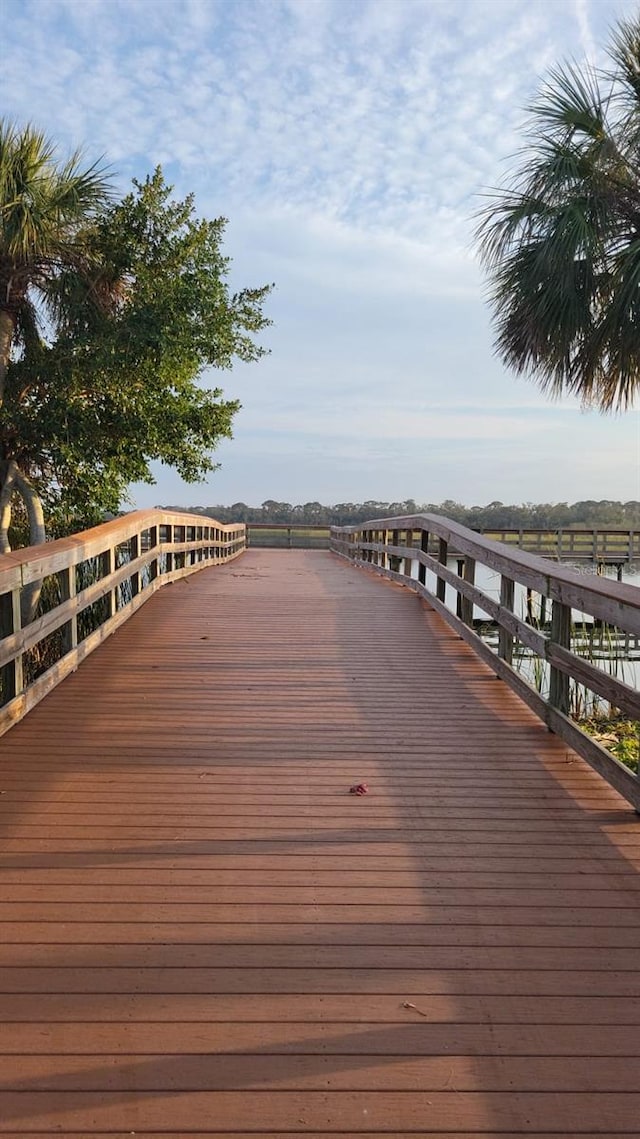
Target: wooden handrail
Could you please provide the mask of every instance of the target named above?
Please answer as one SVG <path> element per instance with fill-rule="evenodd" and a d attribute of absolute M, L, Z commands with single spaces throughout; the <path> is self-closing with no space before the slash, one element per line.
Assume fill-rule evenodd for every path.
<path fill-rule="evenodd" d="M 330 528 L 328 524 L 321 525 L 300 523 L 261 523 L 247 522 L 247 546 L 284 548 L 328 548 Z M 262 539 L 266 533 L 267 541 Z"/>
<path fill-rule="evenodd" d="M 0 735 L 7 731 L 162 586 L 204 568 L 233 560 L 247 548 L 245 524 L 224 524 L 210 518 L 162 510 L 137 511 L 72 536 L 0 556 Z M 22 589 L 35 582 L 42 582 L 48 606 L 45 611 L 23 629 L 20 618 Z M 36 676 L 29 677 L 36 656 L 41 657 Z"/>
<path fill-rule="evenodd" d="M 282 531 L 288 531 L 292 530 L 297 531 L 328 532 L 330 528 L 329 523 L 321 524 L 311 524 L 300 522 L 281 523 L 259 522 L 246 522 L 247 530 Z"/>
<path fill-rule="evenodd" d="M 564 739 L 640 811 L 640 765 L 638 777 L 578 727 L 569 715 L 569 684 L 570 678 L 597 694 L 635 720 L 640 720 L 640 692 L 571 651 L 571 614 L 574 609 L 622 632 L 640 636 L 640 589 L 585 573 L 495 541 L 434 513 L 375 519 L 353 526 L 331 528 L 331 548 L 337 554 L 408 587 L 421 595 L 530 706 L 550 728 Z M 552 603 L 551 630 L 537 629 L 514 612 L 514 584 L 520 585 Z M 514 643 L 516 639 L 547 664 L 550 672 L 550 689 L 548 698 L 532 686 L 512 665 Z M 499 633 L 497 654 L 475 631 L 473 621 L 474 605 L 496 623 Z M 476 566 L 483 565 L 500 576 L 500 601 L 489 596 L 475 583 Z M 459 574 L 446 565 L 453 552 L 460 559 Z M 455 591 L 455 608 L 446 605 L 447 586 Z M 427 572 L 435 576 L 435 588 L 427 588 Z M 437 556 L 431 553 L 437 540 Z"/>

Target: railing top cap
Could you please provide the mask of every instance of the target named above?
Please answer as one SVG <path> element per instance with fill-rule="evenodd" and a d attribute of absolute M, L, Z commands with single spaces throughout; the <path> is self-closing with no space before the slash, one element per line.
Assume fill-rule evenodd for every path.
<path fill-rule="evenodd" d="M 224 532 L 246 530 L 243 523 L 223 524 L 212 517 L 155 509 L 134 511 L 70 536 L 41 544 L 22 548 L 0 556 L 0 591 L 3 577 L 27 563 L 31 565 L 43 564 L 43 575 L 49 572 L 55 572 L 55 563 L 74 564 L 96 553 L 147 529 L 164 525 L 200 527 L 213 527 Z"/>

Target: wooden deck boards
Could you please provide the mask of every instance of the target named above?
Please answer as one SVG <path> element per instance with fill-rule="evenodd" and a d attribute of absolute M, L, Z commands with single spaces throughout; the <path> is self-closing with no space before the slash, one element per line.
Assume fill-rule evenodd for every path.
<path fill-rule="evenodd" d="M 625 802 L 551 734 L 414 595 L 320 552 L 253 550 L 229 566 L 204 571 L 162 591 L 0 742 L 0 920 L 0 1134 L 272 1139 L 499 1136 L 503 1139 L 640 1135 L 640 822 Z M 349 785 L 365 780 L 371 794 L 350 797 Z"/>

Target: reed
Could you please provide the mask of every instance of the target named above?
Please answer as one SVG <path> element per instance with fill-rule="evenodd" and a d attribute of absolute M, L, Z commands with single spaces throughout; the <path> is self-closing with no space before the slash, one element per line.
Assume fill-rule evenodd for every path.
<path fill-rule="evenodd" d="M 599 695 L 571 678 L 569 686 L 569 715 L 579 727 L 590 735 L 617 759 L 633 771 L 638 771 L 640 762 L 640 724 L 627 718 L 620 710 Z M 608 673 L 611 677 L 630 684 L 629 637 L 613 626 L 577 622 L 572 626 L 571 637 L 572 651 Z M 513 664 L 537 691 L 546 698 L 549 692 L 550 673 L 549 664 L 519 642 L 514 651 Z M 527 620 L 535 628 L 544 632 L 547 628 L 545 608 L 539 598 L 527 604 Z"/>

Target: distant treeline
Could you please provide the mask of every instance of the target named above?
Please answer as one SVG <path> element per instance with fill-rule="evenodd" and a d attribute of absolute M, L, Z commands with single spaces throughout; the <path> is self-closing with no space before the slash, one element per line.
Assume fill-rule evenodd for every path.
<path fill-rule="evenodd" d="M 556 529 L 564 527 L 581 528 L 614 528 L 633 529 L 640 528 L 640 501 L 587 500 L 573 503 L 507 505 L 496 500 L 485 506 L 466 506 L 451 500 L 436 504 L 430 503 L 418 504 L 413 500 L 398 502 L 367 501 L 363 503 L 343 503 L 327 506 L 315 501 L 297 505 L 268 499 L 259 506 L 250 506 L 243 502 L 236 502 L 229 506 L 217 505 L 203 507 L 165 506 L 169 510 L 183 510 L 215 518 L 222 522 L 242 522 L 313 525 L 349 525 L 376 518 L 427 512 L 443 515 L 473 529 L 539 528 Z"/>

